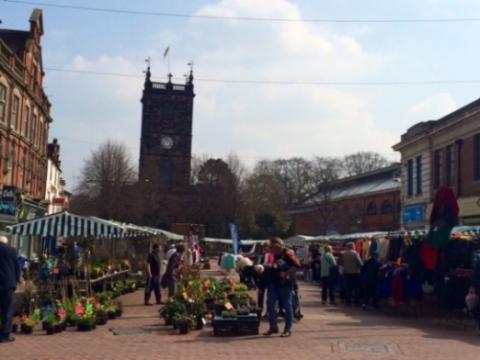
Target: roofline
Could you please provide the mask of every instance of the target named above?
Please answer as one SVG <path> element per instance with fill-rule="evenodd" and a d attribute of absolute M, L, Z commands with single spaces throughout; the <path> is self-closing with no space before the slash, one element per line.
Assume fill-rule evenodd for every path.
<path fill-rule="evenodd" d="M 458 120 L 452 122 L 455 123 L 462 120 L 466 118 L 464 113 L 476 109 L 480 110 L 480 98 L 479 98 L 471 102 L 436 120 L 434 125 L 430 128 L 422 135 L 418 135 L 404 141 L 401 140 L 400 142 L 392 146 L 392 150 L 399 151 L 406 146 L 431 134 L 437 132 L 442 129 L 451 125 L 450 120 Z M 418 122 L 408 129 L 410 129 L 416 125 L 420 124 L 422 122 Z M 402 137 L 408 133 L 408 130 L 400 136 Z"/>
<path fill-rule="evenodd" d="M 357 195 L 343 196 L 331 199 L 332 202 L 341 201 L 357 198 L 363 199 L 364 198 L 375 195 L 392 193 L 401 191 L 401 186 L 398 182 L 398 187 L 386 190 L 382 190 L 367 192 L 362 193 Z M 321 201 L 314 204 L 308 204 L 287 210 L 287 214 L 300 213 L 304 213 L 318 208 L 322 205 Z"/>

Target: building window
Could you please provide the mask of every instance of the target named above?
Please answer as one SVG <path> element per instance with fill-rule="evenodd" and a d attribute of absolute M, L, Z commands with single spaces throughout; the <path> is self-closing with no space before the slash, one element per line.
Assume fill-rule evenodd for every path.
<path fill-rule="evenodd" d="M 451 145 L 447 147 L 446 152 L 447 159 L 446 160 L 446 170 L 447 170 L 446 174 L 447 186 L 454 186 L 455 184 L 455 152 L 454 147 L 455 146 Z"/>
<path fill-rule="evenodd" d="M 387 199 L 383 201 L 382 208 L 382 214 L 392 214 L 393 212 L 393 206 L 391 201 Z"/>
<path fill-rule="evenodd" d="M 422 156 L 417 156 L 416 159 L 416 193 L 417 195 L 421 195 L 422 193 Z"/>
<path fill-rule="evenodd" d="M 6 97 L 7 89 L 4 85 L 0 84 L 0 121 L 5 123 L 6 119 L 5 120 L 6 101 Z"/>
<path fill-rule="evenodd" d="M 33 114 L 32 119 L 31 127 L 30 138 L 31 142 L 35 143 L 36 129 L 37 123 L 37 119 L 38 119 L 36 114 Z"/>
<path fill-rule="evenodd" d="M 370 202 L 367 207 L 367 215 L 377 215 L 377 207 L 375 203 L 376 202 Z"/>
<path fill-rule="evenodd" d="M 474 179 L 476 181 L 480 181 L 480 134 L 478 134 L 474 136 Z"/>
<path fill-rule="evenodd" d="M 434 154 L 434 187 L 437 189 L 443 186 L 444 184 L 444 162 L 443 151 L 441 150 L 437 150 Z"/>
<path fill-rule="evenodd" d="M 407 196 L 409 197 L 413 196 L 413 189 L 414 185 L 413 182 L 413 161 L 414 160 L 410 159 L 407 164 Z"/>
<path fill-rule="evenodd" d="M 26 106 L 25 109 L 24 123 L 22 129 L 22 134 L 26 137 L 28 138 L 29 125 L 30 117 L 30 107 Z"/>
<path fill-rule="evenodd" d="M 18 122 L 19 110 L 20 100 L 18 96 L 14 95 L 13 98 L 12 106 L 11 111 L 11 120 L 10 124 L 11 128 L 15 129 L 16 130 L 18 126 Z"/>

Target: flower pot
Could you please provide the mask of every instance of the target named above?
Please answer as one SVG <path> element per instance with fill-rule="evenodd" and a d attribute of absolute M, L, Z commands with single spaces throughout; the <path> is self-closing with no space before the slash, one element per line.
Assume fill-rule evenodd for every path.
<path fill-rule="evenodd" d="M 105 313 L 101 314 L 97 314 L 96 326 L 97 325 L 101 326 L 107 324 L 108 320 L 108 315 Z"/>
<path fill-rule="evenodd" d="M 72 327 L 76 327 L 77 325 L 77 321 L 73 319 L 67 319 L 67 322 L 68 326 Z"/>
<path fill-rule="evenodd" d="M 195 329 L 196 330 L 202 330 L 204 326 L 203 317 L 200 316 L 196 318 Z"/>
<path fill-rule="evenodd" d="M 88 331 L 92 331 L 94 328 L 94 324 L 89 323 L 85 323 L 79 322 L 77 325 L 77 330 L 80 331 L 84 332 Z"/>
<path fill-rule="evenodd" d="M 21 327 L 21 332 L 24 334 L 32 334 L 33 330 L 33 327 L 29 326 L 25 325 L 27 324 L 22 324 Z"/>
<path fill-rule="evenodd" d="M 17 324 L 13 324 L 12 327 L 12 333 L 16 333 L 18 330 L 18 326 Z"/>
<path fill-rule="evenodd" d="M 164 320 L 165 320 L 165 324 L 166 326 L 170 326 L 173 325 L 173 319 L 170 317 L 165 317 Z"/>
<path fill-rule="evenodd" d="M 55 329 L 53 325 L 49 324 L 48 323 L 45 327 L 46 333 L 46 335 L 53 335 L 55 333 Z"/>
<path fill-rule="evenodd" d="M 62 331 L 66 331 L 67 327 L 67 323 L 64 321 L 63 321 L 60 323 Z"/>
<path fill-rule="evenodd" d="M 52 325 L 44 321 L 42 323 L 42 330 L 45 331 L 49 325 Z"/>
<path fill-rule="evenodd" d="M 179 331 L 180 334 L 188 334 L 189 332 L 189 326 L 188 322 L 181 322 L 177 324 Z"/>
<path fill-rule="evenodd" d="M 109 320 L 113 320 L 117 317 L 116 312 L 108 312 L 107 315 Z"/>
<path fill-rule="evenodd" d="M 121 309 L 117 309 L 115 313 L 116 315 L 116 317 L 121 317 L 123 313 L 123 310 Z"/>
<path fill-rule="evenodd" d="M 55 333 L 59 333 L 62 332 L 62 325 L 60 324 L 56 324 L 52 327 L 54 327 L 54 331 Z"/>

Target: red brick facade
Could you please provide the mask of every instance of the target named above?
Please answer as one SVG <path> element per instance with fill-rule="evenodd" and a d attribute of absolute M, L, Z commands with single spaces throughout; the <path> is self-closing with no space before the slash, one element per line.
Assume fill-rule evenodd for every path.
<path fill-rule="evenodd" d="M 374 175 L 368 174 L 350 179 L 341 180 L 340 188 L 344 191 L 359 185 L 368 187 L 370 183 L 374 184 L 383 179 L 391 184 L 382 191 L 365 191 L 351 196 L 341 197 L 322 203 L 306 205 L 291 211 L 292 221 L 292 227 L 295 234 L 316 236 L 334 232 L 342 234 L 358 232 L 398 230 L 400 225 L 400 184 L 392 183 L 393 177 L 398 175 L 395 169 L 389 168 L 384 172 L 376 171 Z"/>
<path fill-rule="evenodd" d="M 40 40 L 43 33 L 43 25 L 42 14 L 41 10 L 34 10 L 30 19 L 30 31 L 0 29 L 0 186 L 14 186 L 17 193 L 22 194 L 25 199 L 40 201 L 44 199 L 47 173 L 47 149 L 49 125 L 52 120 L 50 116 L 50 104 L 43 90 L 43 79 L 44 75 Z"/>

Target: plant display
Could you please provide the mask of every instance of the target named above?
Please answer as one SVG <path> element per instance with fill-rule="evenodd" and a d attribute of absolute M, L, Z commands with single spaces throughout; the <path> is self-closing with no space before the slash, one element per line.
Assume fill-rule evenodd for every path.
<path fill-rule="evenodd" d="M 240 316 L 246 316 L 252 314 L 252 309 L 256 304 L 250 296 L 247 285 L 237 283 L 229 279 L 225 279 L 218 281 L 213 278 L 201 278 L 198 270 L 190 268 L 183 271 L 183 276 L 178 284 L 176 296 L 168 301 L 160 310 L 160 316 L 164 318 L 167 325 L 173 325 L 180 329 L 179 324 L 179 318 L 183 323 L 188 321 L 190 328 L 197 329 L 202 328 L 206 318 L 213 318 L 212 313 L 227 319 L 236 319 Z"/>

